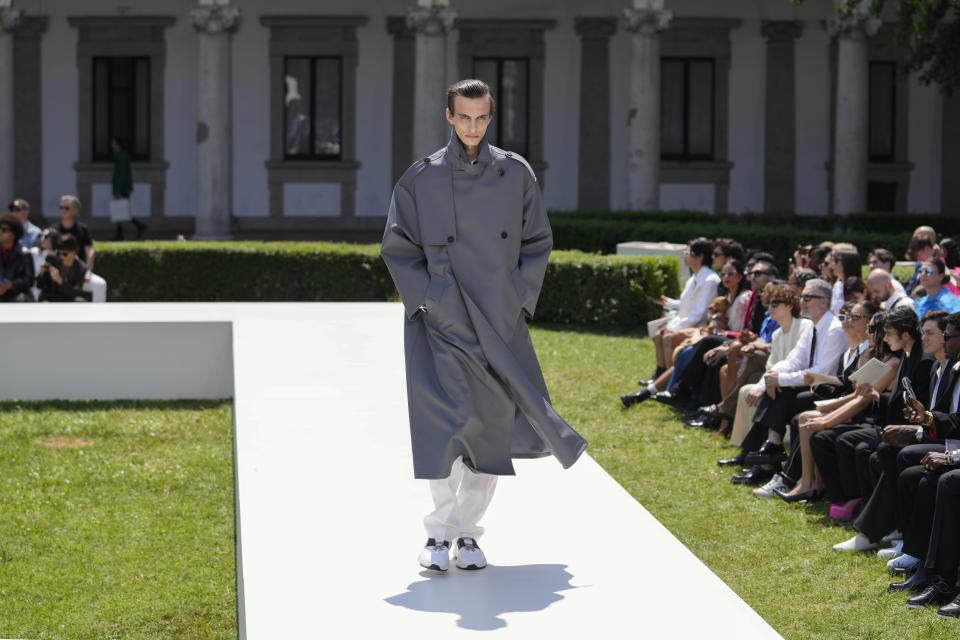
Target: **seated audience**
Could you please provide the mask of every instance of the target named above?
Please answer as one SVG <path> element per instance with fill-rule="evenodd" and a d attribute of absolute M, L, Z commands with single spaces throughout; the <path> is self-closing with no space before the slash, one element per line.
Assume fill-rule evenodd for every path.
<path fill-rule="evenodd" d="M 20 219 L 23 226 L 24 232 L 20 242 L 25 249 L 30 249 L 39 245 L 40 228 L 30 222 L 29 218 L 31 211 L 29 203 L 21 198 L 17 198 L 9 204 L 9 211 L 17 215 Z"/>
<path fill-rule="evenodd" d="M 105 280 L 94 273 L 95 250 L 93 244 L 92 238 L 86 226 L 77 220 L 81 205 L 77 196 L 68 195 L 61 197 L 59 208 L 61 221 L 55 228 L 61 235 L 70 234 L 76 239 L 78 256 L 88 269 L 84 277 L 84 291 L 91 292 L 93 302 L 106 302 L 107 284 Z"/>
<path fill-rule="evenodd" d="M 12 213 L 7 213 L 0 216 L 0 302 L 34 302 L 31 291 L 34 278 L 33 263 L 29 255 L 25 253 L 19 243 L 23 233 L 23 226 L 19 216 Z"/>

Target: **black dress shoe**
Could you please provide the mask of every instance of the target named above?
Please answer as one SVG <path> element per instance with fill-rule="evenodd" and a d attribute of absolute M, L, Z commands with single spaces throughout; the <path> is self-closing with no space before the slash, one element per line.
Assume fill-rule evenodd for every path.
<path fill-rule="evenodd" d="M 787 459 L 784 446 L 765 441 L 759 450 L 747 454 L 746 459 L 746 463 L 750 465 L 762 465 L 777 464 Z"/>
<path fill-rule="evenodd" d="M 705 416 L 718 417 L 721 415 L 719 409 L 716 405 L 706 405 L 698 408 L 697 412 Z"/>
<path fill-rule="evenodd" d="M 750 468 L 743 473 L 733 476 L 731 480 L 733 484 L 754 485 L 758 485 L 764 483 L 771 478 L 778 470 L 777 468 L 765 469 L 762 466 L 756 465 Z"/>
<path fill-rule="evenodd" d="M 720 466 L 742 466 L 745 461 L 745 453 L 742 452 L 736 456 L 732 458 L 724 459 L 718 461 L 717 464 Z"/>
<path fill-rule="evenodd" d="M 641 380 L 637 383 L 641 386 L 645 387 L 654 382 L 667 370 L 663 368 L 657 367 L 651 378 Z"/>
<path fill-rule="evenodd" d="M 684 426 L 692 428 L 704 427 L 713 429 L 719 426 L 721 418 L 702 413 L 694 418 L 690 418 L 684 421 Z"/>
<path fill-rule="evenodd" d="M 783 491 L 779 489 L 774 489 L 774 494 L 787 503 L 792 503 L 804 501 L 815 502 L 823 498 L 825 494 L 825 490 L 812 490 L 791 495 L 790 496 L 789 491 Z"/>
<path fill-rule="evenodd" d="M 669 391 L 659 391 L 653 396 L 655 400 L 662 403 L 670 405 L 675 404 L 677 400 L 677 397 Z"/>
<path fill-rule="evenodd" d="M 888 591 L 893 592 L 909 591 L 917 593 L 925 589 L 931 583 L 931 578 L 927 570 L 923 568 L 919 568 L 912 576 L 905 580 L 897 583 L 890 583 L 888 587 Z"/>
<path fill-rule="evenodd" d="M 960 617 L 960 595 L 948 604 L 940 608 L 937 613 L 942 616 L 947 617 Z"/>
<path fill-rule="evenodd" d="M 952 601 L 957 596 L 958 592 L 957 588 L 953 585 L 949 585 L 943 578 L 938 577 L 921 592 L 907 601 L 908 608 L 920 608 L 935 605 L 944 605 Z"/>
<path fill-rule="evenodd" d="M 629 394 L 620 397 L 621 402 L 626 409 L 636 404 L 643 402 L 651 397 L 651 392 L 647 389 L 643 389 L 640 391 Z"/>

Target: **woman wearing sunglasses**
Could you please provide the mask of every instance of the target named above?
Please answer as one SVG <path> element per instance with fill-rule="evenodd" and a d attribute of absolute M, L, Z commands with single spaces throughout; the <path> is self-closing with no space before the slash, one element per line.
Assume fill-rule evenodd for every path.
<path fill-rule="evenodd" d="M 952 313 L 960 311 L 960 298 L 952 294 L 945 286 L 949 281 L 943 261 L 938 258 L 932 258 L 923 262 L 919 270 L 919 281 L 925 295 L 918 299 L 915 305 L 915 309 L 918 317 L 922 317 L 929 311 L 943 310 Z"/>
<path fill-rule="evenodd" d="M 849 380 L 850 375 L 873 357 L 881 358 L 890 370 L 876 384 L 876 389 L 881 392 L 886 391 L 895 380 L 900 361 L 899 355 L 885 353 L 882 315 L 877 323 L 873 321 L 879 310 L 879 306 L 872 302 L 844 304 L 838 317 L 848 340 L 849 346 L 838 367 L 839 377 L 849 392 L 840 397 L 823 402 L 815 409 L 802 413 L 796 417 L 802 464 L 802 475 L 799 483 L 790 491 L 779 490 L 774 493 L 788 502 L 817 499 L 823 496 L 824 482 L 816 465 L 811 447 L 811 438 L 817 432 L 854 423 L 858 426 L 863 420 L 858 418 L 873 404 L 872 398 L 858 391 L 855 383 Z"/>

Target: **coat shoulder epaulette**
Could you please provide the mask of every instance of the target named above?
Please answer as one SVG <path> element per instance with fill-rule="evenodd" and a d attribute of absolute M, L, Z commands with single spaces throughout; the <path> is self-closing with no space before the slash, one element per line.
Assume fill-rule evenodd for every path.
<path fill-rule="evenodd" d="M 444 147 L 431 154 L 416 161 L 403 173 L 397 183 L 405 188 L 409 189 L 419 174 L 428 168 L 436 164 L 444 158 L 447 149 Z"/>
<path fill-rule="evenodd" d="M 494 146 L 490 145 L 491 154 L 495 157 L 502 158 L 506 158 L 517 162 L 524 166 L 532 180 L 536 183 L 537 179 L 535 173 L 530 165 L 524 157 L 514 152 L 504 150 Z"/>

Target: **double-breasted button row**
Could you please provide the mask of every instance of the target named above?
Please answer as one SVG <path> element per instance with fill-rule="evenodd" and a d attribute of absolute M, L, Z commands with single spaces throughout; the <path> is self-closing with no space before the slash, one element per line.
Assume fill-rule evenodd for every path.
<path fill-rule="evenodd" d="M 508 237 L 508 233 L 505 231 L 504 231 L 500 234 L 501 238 L 505 239 Z"/>
<path fill-rule="evenodd" d="M 448 236 L 447 238 L 447 242 L 449 243 L 453 243 L 455 239 L 454 236 Z"/>

